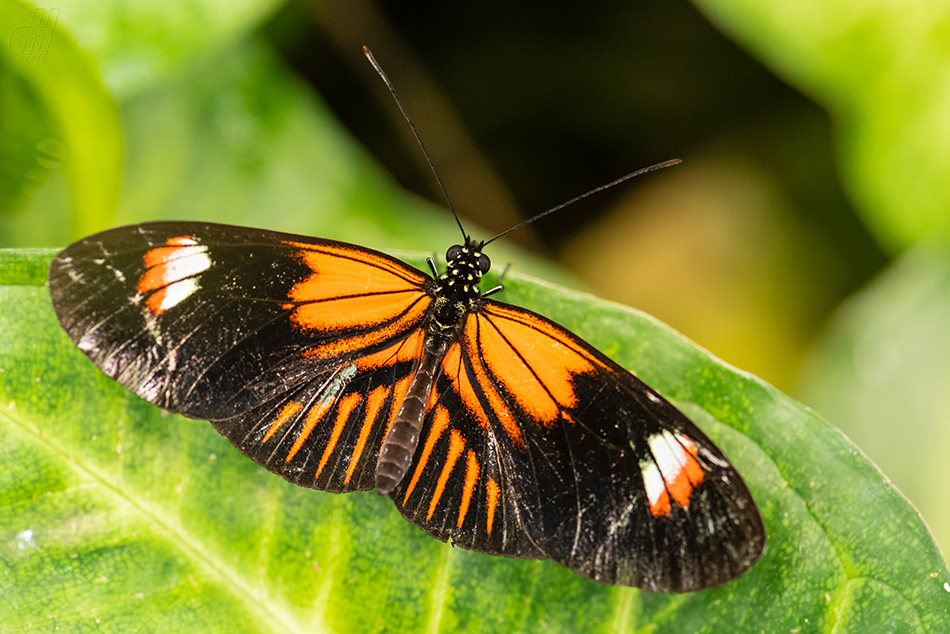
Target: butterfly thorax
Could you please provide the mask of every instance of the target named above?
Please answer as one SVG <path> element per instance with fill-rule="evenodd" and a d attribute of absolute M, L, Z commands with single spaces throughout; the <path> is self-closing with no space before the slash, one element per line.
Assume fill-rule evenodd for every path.
<path fill-rule="evenodd" d="M 442 360 L 464 326 L 465 315 L 478 309 L 478 304 L 481 300 L 480 279 L 490 268 L 490 259 L 481 252 L 482 243 L 476 243 L 466 236 L 465 244 L 452 246 L 446 253 L 446 271 L 438 277 L 429 292 L 434 299 L 427 325 L 423 353 L 417 363 L 411 382 L 380 450 L 376 470 L 376 486 L 379 493 L 388 494 L 398 485 L 406 474 L 416 450 L 431 390 L 439 373 Z"/>
<path fill-rule="evenodd" d="M 432 327 L 445 331 L 454 329 L 459 325 L 465 313 L 473 311 L 481 297 L 481 293 L 479 285 L 482 275 L 490 269 L 491 264 L 489 258 L 481 252 L 483 244 L 474 242 L 470 237 L 466 236 L 465 245 L 453 245 L 446 253 L 447 264 L 445 272 L 439 276 L 433 291 L 435 302 Z"/>

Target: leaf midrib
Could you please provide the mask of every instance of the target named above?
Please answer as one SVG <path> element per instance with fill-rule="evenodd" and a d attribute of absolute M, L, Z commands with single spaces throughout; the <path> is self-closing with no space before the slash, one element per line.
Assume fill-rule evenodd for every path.
<path fill-rule="evenodd" d="M 164 520 L 156 513 L 135 500 L 132 494 L 115 485 L 90 466 L 53 440 L 19 417 L 10 415 L 8 411 L 0 411 L 0 421 L 7 421 L 18 428 L 34 441 L 63 458 L 65 462 L 138 512 L 144 518 L 151 523 L 165 535 L 181 550 L 191 554 L 192 559 L 222 581 L 222 585 L 241 598 L 243 604 L 252 606 L 269 622 L 274 632 L 290 632 L 296 634 L 311 634 L 309 630 L 302 629 L 294 619 L 284 618 L 275 611 L 264 597 L 250 587 L 229 567 L 219 562 L 199 545 L 200 541 L 190 537 L 179 528 Z"/>

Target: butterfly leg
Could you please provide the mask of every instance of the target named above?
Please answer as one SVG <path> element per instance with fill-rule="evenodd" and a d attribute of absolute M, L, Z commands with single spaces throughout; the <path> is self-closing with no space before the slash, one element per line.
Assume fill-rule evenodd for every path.
<path fill-rule="evenodd" d="M 492 288 L 482 293 L 480 297 L 484 298 L 502 291 L 505 289 L 502 283 L 505 277 L 511 268 L 512 264 L 509 262 L 505 267 L 500 275 L 498 279 L 499 284 Z"/>

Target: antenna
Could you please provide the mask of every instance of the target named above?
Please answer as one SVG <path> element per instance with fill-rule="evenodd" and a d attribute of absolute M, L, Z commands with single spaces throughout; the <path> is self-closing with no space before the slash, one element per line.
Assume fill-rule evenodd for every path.
<path fill-rule="evenodd" d="M 364 54 L 384 82 L 403 116 L 407 122 L 436 180 L 448 205 L 454 216 L 463 236 L 467 236 L 456 211 L 450 199 L 443 183 L 418 132 L 397 94 L 393 85 L 367 46 L 363 46 L 363 50 Z"/>
<path fill-rule="evenodd" d="M 463 235 L 468 239 L 459 217 L 449 197 L 445 187 L 417 130 L 399 98 L 393 85 L 367 46 L 363 46 L 364 54 L 385 84 L 412 132 L 422 152 Z M 480 245 L 484 246 L 507 234 L 550 214 L 566 207 L 587 197 L 641 175 L 676 165 L 681 163 L 681 159 L 672 159 L 637 170 L 613 181 L 595 188 L 536 215 L 500 233 Z"/>
<path fill-rule="evenodd" d="M 682 162 L 680 159 L 672 159 L 637 170 L 613 181 L 590 190 L 584 193 L 534 216 L 514 226 L 482 243 L 482 247 L 511 232 L 554 212 L 559 210 L 594 194 L 617 185 L 635 177 L 648 173 L 676 165 Z"/>

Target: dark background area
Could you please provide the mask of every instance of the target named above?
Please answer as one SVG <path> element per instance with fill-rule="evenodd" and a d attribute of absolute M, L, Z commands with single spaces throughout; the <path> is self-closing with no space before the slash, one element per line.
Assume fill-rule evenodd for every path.
<path fill-rule="evenodd" d="M 731 362 L 788 389 L 801 358 L 834 307 L 873 276 L 887 260 L 848 203 L 836 175 L 831 120 L 819 106 L 776 77 L 719 32 L 687 1 L 600 2 L 595 5 L 407 2 L 356 2 L 290 3 L 265 28 L 268 39 L 327 102 L 352 133 L 407 188 L 442 205 L 441 193 L 385 89 L 359 51 L 368 44 L 395 84 L 427 147 L 459 213 L 492 236 L 521 220 L 639 168 L 671 158 L 683 158 L 684 165 L 600 193 L 512 235 L 513 240 L 560 260 L 595 292 L 652 313 Z M 629 200 L 666 182 L 661 204 Z"/>

